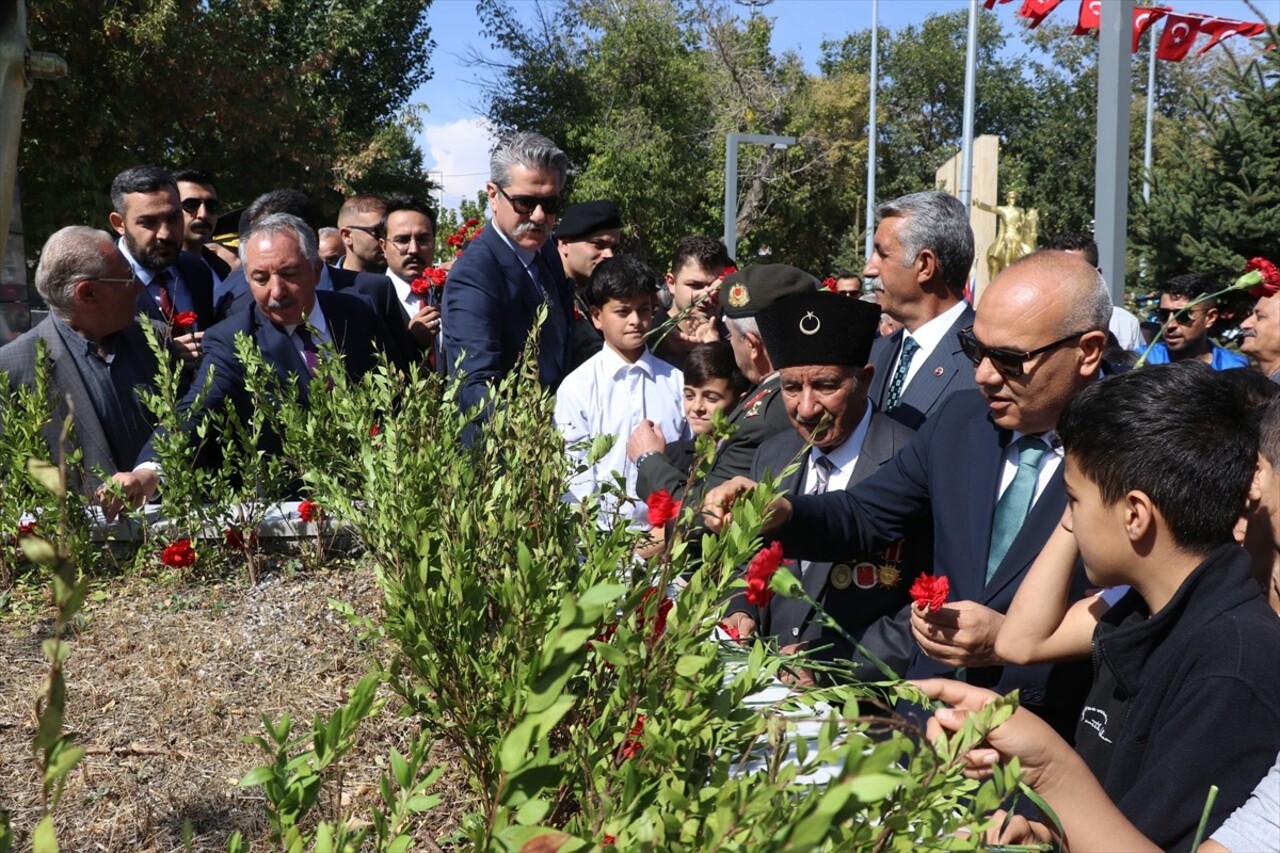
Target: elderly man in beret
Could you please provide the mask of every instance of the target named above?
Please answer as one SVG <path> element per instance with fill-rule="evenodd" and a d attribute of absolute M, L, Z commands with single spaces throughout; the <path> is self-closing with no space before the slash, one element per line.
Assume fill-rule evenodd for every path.
<path fill-rule="evenodd" d="M 790 423 L 778 392 L 781 382 L 764 344 L 755 318 L 757 313 L 783 299 L 797 294 L 817 292 L 821 285 L 815 277 L 797 268 L 783 264 L 753 265 L 724 277 L 720 290 L 720 300 L 736 361 L 743 374 L 755 387 L 745 395 L 728 418 L 735 429 L 733 436 L 720 444 L 702 488 L 712 488 L 734 477 L 748 475 L 757 448 L 766 439 L 790 429 Z M 638 461 L 637 494 L 643 498 L 664 488 L 674 496 L 682 492 L 687 476 L 667 460 L 660 431 L 648 422 L 642 422 L 632 435 L 628 445 L 628 454 Z"/>
<path fill-rule="evenodd" d="M 781 474 L 797 460 L 800 468 L 782 478 L 780 488 L 788 494 L 819 494 L 848 488 L 878 470 L 906 445 L 915 431 L 878 411 L 867 396 L 876 369 L 868 362 L 881 311 L 873 304 L 824 291 L 793 295 L 761 310 L 755 318 L 773 366 L 779 373 L 781 399 L 792 429 L 766 439 L 755 453 L 749 477 L 756 481 Z M 872 622 L 900 610 L 909 600 L 908 589 L 927 561 L 917 554 L 904 561 L 904 542 L 899 542 L 880 553 L 851 553 L 835 561 L 789 561 L 787 566 L 798 575 L 806 594 L 856 639 Z M 776 596 L 762 608 L 739 596 L 732 600 L 726 620 L 743 638 L 757 632 L 785 647 L 801 644 L 827 648 L 824 654 L 847 658 L 853 651 L 841 633 L 829 627 L 806 599 Z"/>
<path fill-rule="evenodd" d="M 558 222 L 555 234 L 557 247 L 565 275 L 574 285 L 573 366 L 577 367 L 603 348 L 603 337 L 590 320 L 590 310 L 583 298 L 583 293 L 595 268 L 602 260 L 613 257 L 621 238 L 621 216 L 617 205 L 605 199 L 580 203 L 568 208 Z"/>

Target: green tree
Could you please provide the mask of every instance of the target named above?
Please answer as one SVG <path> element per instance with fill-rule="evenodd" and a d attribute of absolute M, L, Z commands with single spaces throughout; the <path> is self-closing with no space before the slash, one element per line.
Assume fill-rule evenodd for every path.
<path fill-rule="evenodd" d="M 27 102 L 20 166 L 27 205 L 25 223 L 34 246 L 67 222 L 105 223 L 110 179 L 127 166 L 148 162 L 166 167 L 201 166 L 220 177 L 222 195 L 229 203 L 244 202 L 269 189 L 290 185 L 305 191 L 332 210 L 340 195 L 356 189 L 405 181 L 408 189 L 421 190 L 421 156 L 406 133 L 405 103 L 414 88 L 429 77 L 430 33 L 425 14 L 431 0 L 132 0 L 88 6 L 68 0 L 51 0 L 30 6 L 29 27 L 31 42 L 65 57 L 71 70 L 68 79 L 36 89 Z"/>

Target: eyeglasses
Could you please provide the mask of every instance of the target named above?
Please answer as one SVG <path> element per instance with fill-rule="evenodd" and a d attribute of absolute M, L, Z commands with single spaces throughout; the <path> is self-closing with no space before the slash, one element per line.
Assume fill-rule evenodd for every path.
<path fill-rule="evenodd" d="M 375 238 L 380 237 L 380 229 L 376 226 L 367 226 L 350 224 L 352 225 L 342 226 L 350 230 L 363 232 Z"/>
<path fill-rule="evenodd" d="M 1186 308 L 1178 309 L 1158 308 L 1156 314 L 1158 321 L 1161 325 L 1167 324 L 1171 317 L 1173 318 L 1178 325 L 1186 327 L 1192 326 L 1196 321 L 1198 314 L 1196 310 Z"/>
<path fill-rule="evenodd" d="M 82 280 L 110 283 L 120 283 L 124 284 L 141 283 L 139 278 L 135 275 L 130 277 L 88 277 Z"/>
<path fill-rule="evenodd" d="M 200 209 L 202 205 L 210 215 L 217 215 L 221 208 L 221 202 L 216 198 L 200 198 L 192 197 L 181 200 L 180 204 L 181 208 L 188 214 L 195 215 Z"/>
<path fill-rule="evenodd" d="M 1074 333 L 1048 345 L 1026 352 L 984 346 L 973 335 L 972 326 L 958 332 L 958 337 L 963 353 L 976 367 L 985 359 L 989 359 L 997 371 L 1007 378 L 1017 378 L 1024 375 L 1026 362 L 1088 333 L 1089 330 Z"/>
<path fill-rule="evenodd" d="M 531 216 L 536 208 L 541 207 L 544 213 L 549 216 L 557 216 L 564 201 L 557 195 L 547 196 L 511 196 L 499 185 L 495 184 L 497 191 L 509 202 L 516 213 L 522 216 Z"/>
<path fill-rule="evenodd" d="M 418 248 L 430 249 L 434 249 L 434 236 L 427 232 L 424 232 L 412 235 L 398 235 L 392 238 L 386 240 L 393 245 L 401 252 L 407 252 L 412 243 L 416 243 Z"/>

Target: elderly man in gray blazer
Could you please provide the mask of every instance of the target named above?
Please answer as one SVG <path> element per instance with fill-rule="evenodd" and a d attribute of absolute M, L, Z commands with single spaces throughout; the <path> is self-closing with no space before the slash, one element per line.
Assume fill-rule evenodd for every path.
<path fill-rule="evenodd" d="M 158 365 L 135 316 L 142 285 L 109 233 L 84 226 L 70 226 L 57 231 L 45 244 L 35 276 L 36 288 L 51 308 L 47 319 L 0 350 L 0 368 L 7 376 L 11 388 L 36 385 L 38 359 L 45 359 L 51 419 L 42 427 L 52 461 L 60 458 L 62 425 L 68 416 L 74 418 L 68 453 L 77 446 L 83 451 L 80 466 L 69 472 L 72 488 L 91 496 L 115 471 L 132 469 L 134 459 L 152 431 L 152 419 L 138 398 L 138 387 L 153 388 Z"/>

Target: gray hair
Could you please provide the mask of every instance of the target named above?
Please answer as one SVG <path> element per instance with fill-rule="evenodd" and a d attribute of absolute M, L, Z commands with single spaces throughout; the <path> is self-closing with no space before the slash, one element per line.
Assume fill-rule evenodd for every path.
<path fill-rule="evenodd" d="M 240 235 L 238 254 L 242 263 L 246 262 L 246 249 L 250 242 L 263 236 L 288 233 L 293 234 L 303 254 L 308 262 L 313 264 L 319 261 L 317 233 L 302 219 L 289 213 L 273 213 L 260 218 L 244 233 Z"/>
<path fill-rule="evenodd" d="M 44 245 L 35 274 L 35 285 L 38 292 L 55 312 L 63 316 L 69 315 L 75 305 L 74 286 L 80 281 L 99 277 L 107 272 L 114 255 L 119 256 L 114 239 L 107 232 L 86 226 L 77 225 L 65 227 L 54 233 Z"/>
<path fill-rule="evenodd" d="M 749 334 L 754 334 L 759 338 L 760 334 L 756 316 L 746 316 L 742 317 L 723 317 L 726 326 L 732 333 L 744 337 Z"/>
<path fill-rule="evenodd" d="M 322 238 L 328 236 L 340 236 L 340 232 L 338 228 L 330 226 L 326 226 L 319 229 L 318 233 L 318 237 Z"/>
<path fill-rule="evenodd" d="M 1085 331 L 1106 331 L 1109 327 L 1113 312 L 1113 303 L 1108 285 L 1100 272 L 1092 268 L 1091 281 L 1080 297 L 1070 303 L 1064 316 L 1062 334 L 1067 335 Z"/>
<path fill-rule="evenodd" d="M 974 260 L 974 238 L 965 206 L 954 196 L 939 191 L 927 191 L 907 195 L 879 204 L 876 209 L 877 221 L 896 216 L 904 219 L 898 234 L 904 257 L 904 266 L 911 266 L 923 249 L 929 249 L 936 256 L 943 281 L 950 290 L 959 295 L 963 290 Z"/>
<path fill-rule="evenodd" d="M 558 179 L 559 190 L 563 191 L 570 169 L 569 158 L 556 144 L 546 137 L 533 132 L 516 132 L 502 139 L 491 155 L 490 166 L 490 180 L 501 188 L 511 184 L 511 166 L 518 165 L 530 170 L 555 173 Z"/>

